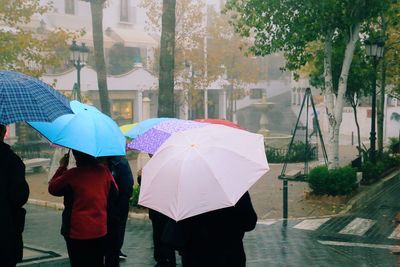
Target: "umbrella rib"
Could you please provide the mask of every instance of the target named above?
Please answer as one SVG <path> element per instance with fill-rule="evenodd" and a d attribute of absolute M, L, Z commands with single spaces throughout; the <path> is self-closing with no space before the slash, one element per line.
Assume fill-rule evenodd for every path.
<path fill-rule="evenodd" d="M 182 173 L 183 165 L 184 167 L 184 162 L 187 161 L 188 155 L 188 153 L 186 153 L 186 155 L 184 159 L 181 164 L 179 173 Z M 179 194 L 176 194 L 176 197 L 177 209 L 179 212 L 180 208 Z M 179 190 L 181 187 L 181 179 L 178 180 L 177 188 L 177 192 L 181 192 Z M 183 153 L 187 151 L 189 148 L 187 147 L 184 152 L 181 153 Z"/>
<path fill-rule="evenodd" d="M 247 157 L 244 156 L 244 155 L 236 153 L 236 152 L 228 147 L 224 147 L 217 145 L 213 145 L 214 148 L 218 148 L 226 150 L 230 152 L 234 153 L 245 160 L 249 162 L 256 162 L 252 160 L 251 160 Z M 256 161 L 257 165 L 259 164 Z"/>
<path fill-rule="evenodd" d="M 165 161 L 162 166 L 159 167 L 158 170 L 153 176 L 158 176 L 161 170 L 167 163 L 167 161 Z M 155 179 L 154 179 L 149 183 L 148 188 L 151 188 L 154 183 Z M 171 160 L 179 156 L 180 156 L 177 152 L 177 156 L 176 154 L 175 156 L 170 158 L 170 160 Z M 161 212 L 162 211 L 158 209 L 153 207 L 152 209 L 154 209 Z M 158 155 L 162 150 L 158 151 L 157 152 Z M 176 199 L 177 201 L 177 197 L 176 195 Z M 164 147 L 163 151 L 165 149 Z"/>
<path fill-rule="evenodd" d="M 230 199 L 228 194 L 227 193 L 224 189 L 216 175 L 212 172 L 212 169 L 209 164 L 206 158 L 207 157 L 204 157 L 196 148 L 196 152 L 203 160 L 203 161 L 210 171 L 210 172 L 217 182 L 221 189 L 224 193 L 228 200 L 229 199 Z M 230 203 L 233 205 L 236 203 Z"/>

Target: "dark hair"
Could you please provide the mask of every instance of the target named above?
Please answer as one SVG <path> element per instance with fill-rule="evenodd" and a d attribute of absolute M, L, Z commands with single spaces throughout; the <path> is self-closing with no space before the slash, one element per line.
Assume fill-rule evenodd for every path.
<path fill-rule="evenodd" d="M 76 161 L 76 163 L 77 167 L 90 166 L 94 166 L 98 164 L 98 162 L 95 157 L 92 156 L 82 152 L 76 150 L 72 150 L 72 152 Z"/>
<path fill-rule="evenodd" d="M 5 130 L 6 129 L 6 125 L 0 124 L 0 130 Z"/>

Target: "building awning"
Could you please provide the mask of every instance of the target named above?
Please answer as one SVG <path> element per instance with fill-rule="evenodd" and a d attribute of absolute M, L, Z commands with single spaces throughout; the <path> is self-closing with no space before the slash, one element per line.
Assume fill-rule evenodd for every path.
<path fill-rule="evenodd" d="M 123 29 L 111 28 L 107 28 L 106 30 L 106 34 L 113 39 L 118 42 L 122 42 L 123 43 L 125 47 L 155 47 L 159 44 L 150 36 L 146 32 L 132 29 Z"/>
<path fill-rule="evenodd" d="M 86 32 L 84 36 L 77 38 L 77 42 L 79 43 L 82 42 L 86 44 L 86 45 L 90 47 L 94 47 L 93 42 L 93 37 L 92 32 Z M 108 36 L 104 33 L 103 36 L 103 42 L 104 48 L 111 48 L 114 44 L 118 43 L 116 41 Z"/>

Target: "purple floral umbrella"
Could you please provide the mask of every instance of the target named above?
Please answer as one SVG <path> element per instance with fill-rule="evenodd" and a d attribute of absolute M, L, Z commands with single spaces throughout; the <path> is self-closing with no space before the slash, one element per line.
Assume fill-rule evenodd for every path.
<path fill-rule="evenodd" d="M 127 144 L 127 149 L 133 150 L 137 150 L 151 154 L 154 154 L 157 150 L 173 133 L 206 126 L 209 124 L 207 123 L 202 123 L 193 121 L 177 119 L 169 119 L 158 124 L 153 127 L 137 137 L 132 141 Z"/>

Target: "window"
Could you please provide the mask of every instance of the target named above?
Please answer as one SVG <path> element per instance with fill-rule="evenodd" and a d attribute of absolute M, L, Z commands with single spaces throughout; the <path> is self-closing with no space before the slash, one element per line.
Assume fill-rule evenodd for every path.
<path fill-rule="evenodd" d="M 74 0 L 65 0 L 65 14 L 75 14 L 75 9 Z"/>
<path fill-rule="evenodd" d="M 262 97 L 262 93 L 263 89 L 258 89 L 258 88 L 256 89 L 251 89 L 250 92 L 250 99 L 261 99 Z"/>
<path fill-rule="evenodd" d="M 113 100 L 112 103 L 112 110 L 113 118 L 120 124 L 122 124 L 131 123 L 133 119 L 133 104 L 132 100 L 127 100 L 124 99 L 120 100 Z"/>
<path fill-rule="evenodd" d="M 129 22 L 129 11 L 128 0 L 121 0 L 120 9 L 120 21 L 123 22 Z"/>

